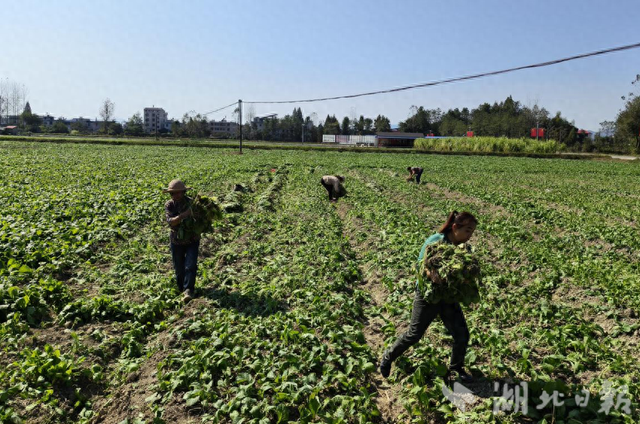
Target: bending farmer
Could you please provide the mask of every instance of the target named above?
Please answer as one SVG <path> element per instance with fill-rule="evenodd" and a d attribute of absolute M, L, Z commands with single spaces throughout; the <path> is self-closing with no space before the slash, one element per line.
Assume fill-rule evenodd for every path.
<path fill-rule="evenodd" d="M 407 181 L 412 181 L 415 176 L 416 182 L 417 184 L 421 184 L 420 183 L 421 176 L 423 172 L 423 168 L 419 167 L 409 167 L 406 169 L 410 172 L 410 176 L 407 179 Z"/>
<path fill-rule="evenodd" d="M 330 201 L 336 201 L 337 198 L 345 196 L 347 192 L 343 185 L 345 179 L 343 176 L 333 175 L 326 175 L 321 178 L 321 183 L 327 191 Z"/>

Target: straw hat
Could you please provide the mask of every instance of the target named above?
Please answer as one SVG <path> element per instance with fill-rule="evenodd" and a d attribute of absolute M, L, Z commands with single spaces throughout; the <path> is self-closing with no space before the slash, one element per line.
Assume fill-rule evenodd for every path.
<path fill-rule="evenodd" d="M 187 187 L 181 180 L 175 179 L 174 178 L 169 184 L 167 188 L 163 189 L 163 192 L 167 193 L 171 193 L 190 190 L 191 188 L 192 187 Z"/>

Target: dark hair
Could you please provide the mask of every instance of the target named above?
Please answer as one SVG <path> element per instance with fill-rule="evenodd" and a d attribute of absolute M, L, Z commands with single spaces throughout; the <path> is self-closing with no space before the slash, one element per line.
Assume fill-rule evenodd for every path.
<path fill-rule="evenodd" d="M 343 183 L 345 181 L 345 177 L 344 176 L 336 175 L 335 175 L 338 180 Z"/>
<path fill-rule="evenodd" d="M 468 212 L 464 212 L 453 211 L 449 215 L 444 225 L 440 228 L 439 233 L 448 233 L 452 228 L 453 224 L 460 226 L 471 224 L 469 223 L 477 224 L 478 221 L 474 215 Z"/>
<path fill-rule="evenodd" d="M 410 166 L 406 168 L 408 169 L 406 170 L 411 171 L 412 167 L 411 168 Z"/>

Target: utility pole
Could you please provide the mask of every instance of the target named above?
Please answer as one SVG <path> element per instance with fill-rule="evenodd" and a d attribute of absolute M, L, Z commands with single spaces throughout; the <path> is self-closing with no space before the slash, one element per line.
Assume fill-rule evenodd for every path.
<path fill-rule="evenodd" d="M 239 116 L 240 136 L 239 150 L 239 154 L 242 154 L 242 145 L 243 137 L 242 118 L 242 100 L 240 99 L 238 100 Z"/>

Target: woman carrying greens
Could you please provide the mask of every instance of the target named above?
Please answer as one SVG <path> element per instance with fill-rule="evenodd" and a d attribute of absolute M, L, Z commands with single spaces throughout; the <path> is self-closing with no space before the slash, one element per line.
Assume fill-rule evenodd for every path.
<path fill-rule="evenodd" d="M 418 264 L 421 271 L 414 300 L 411 321 L 409 330 L 398 338 L 394 344 L 384 352 L 380 365 L 380 373 L 385 379 L 389 376 L 392 362 L 420 340 L 430 324 L 439 315 L 454 340 L 450 366 L 450 370 L 456 372 L 462 381 L 469 381 L 473 378 L 465 372 L 463 366 L 469 339 L 469 331 L 458 299 L 467 302 L 477 300 L 477 287 L 474 280 L 480 275 L 477 263 L 473 270 L 459 271 L 459 267 L 451 266 L 453 271 L 446 275 L 440 275 L 447 270 L 447 262 L 458 261 L 457 265 L 463 264 L 465 259 L 473 262 L 472 258 L 465 247 L 454 247 L 468 241 L 476 230 L 477 220 L 471 213 L 454 211 L 449 216 L 446 222 L 437 233 L 430 236 L 422 246 L 418 260 Z M 471 272 L 471 278 L 466 278 L 464 272 Z"/>

